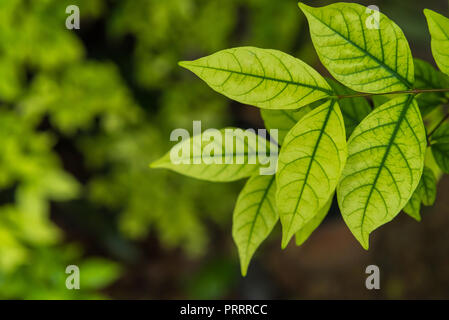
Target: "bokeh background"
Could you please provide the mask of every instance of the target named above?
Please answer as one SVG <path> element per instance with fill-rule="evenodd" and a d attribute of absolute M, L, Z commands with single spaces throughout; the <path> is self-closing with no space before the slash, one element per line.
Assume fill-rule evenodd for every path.
<path fill-rule="evenodd" d="M 449 298 L 449 178 L 440 181 L 436 206 L 423 209 L 423 221 L 418 223 L 403 214 L 374 233 L 370 250 L 364 251 L 349 232 L 334 205 L 327 219 L 303 246 L 280 250 L 280 225 L 257 252 L 246 278 L 240 277 L 237 253 L 231 237 L 232 210 L 243 182 L 216 184 L 198 181 L 166 171 L 149 169 L 148 164 L 163 155 L 172 145 L 168 136 L 174 128 L 192 128 L 192 120 L 201 120 L 205 128 L 231 126 L 263 128 L 258 109 L 233 102 L 215 93 L 193 75 L 177 66 L 177 61 L 197 58 L 229 47 L 247 45 L 282 50 L 307 62 L 324 74 L 310 40 L 307 23 L 293 0 L 0 0 L 0 299 L 93 299 L 100 298 L 137 299 L 204 299 L 227 298 L 241 299 L 376 298 Z M 375 5 L 401 26 L 410 42 L 414 56 L 433 62 L 430 52 L 430 41 L 422 9 L 428 7 L 444 14 L 449 13 L 447 0 L 359 1 L 363 5 Z M 370 264 L 379 265 L 381 272 L 381 291 L 368 291 L 365 287 L 365 267 Z M 65 268 L 73 263 L 81 268 L 81 290 L 67 290 Z M 65 7 L 78 4 L 81 12 L 81 30 L 67 30 Z M 334 1 L 304 1 L 312 5 L 325 5 Z"/>

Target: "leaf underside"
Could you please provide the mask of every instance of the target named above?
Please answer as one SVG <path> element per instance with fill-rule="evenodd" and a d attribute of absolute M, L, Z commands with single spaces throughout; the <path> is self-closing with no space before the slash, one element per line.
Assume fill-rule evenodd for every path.
<path fill-rule="evenodd" d="M 313 232 L 322 222 L 325 218 L 332 204 L 333 199 L 333 195 L 332 195 L 324 206 L 324 207 L 320 209 L 318 213 L 305 225 L 295 234 L 295 239 L 297 247 L 298 246 L 302 245 L 310 236 Z"/>
<path fill-rule="evenodd" d="M 353 234 L 366 250 L 369 246 L 369 234 L 377 228 L 393 219 L 403 208 L 407 203 L 418 185 L 423 169 L 426 144 L 425 130 L 417 104 L 413 97 L 408 95 L 398 97 L 375 109 L 355 130 L 348 142 L 348 159 L 337 189 L 338 202 L 344 219 Z"/>
<path fill-rule="evenodd" d="M 366 13 L 366 7 L 358 4 L 348 3 L 336 3 L 328 6 L 317 8 L 310 7 L 300 3 L 300 7 L 308 19 L 312 41 L 322 63 L 337 80 L 346 86 L 358 92 L 381 93 L 410 89 L 414 82 L 414 74 L 412 56 L 407 40 L 399 27 L 383 14 L 379 12 L 379 28 L 368 28 L 365 23 L 373 13 Z"/>
<path fill-rule="evenodd" d="M 285 248 L 292 236 L 312 219 L 327 202 L 329 198 L 334 191 L 344 165 L 346 157 L 346 136 L 342 116 L 338 104 L 334 99 L 326 102 L 303 117 L 289 132 L 286 137 L 279 156 L 278 168 L 276 179 L 278 187 L 276 197 L 279 213 L 283 229 L 282 247 Z"/>
<path fill-rule="evenodd" d="M 171 149 L 177 148 L 180 160 L 188 162 L 186 164 L 182 163 L 176 164 L 171 161 L 170 152 L 169 152 L 150 166 L 154 168 L 165 168 L 195 178 L 203 180 L 219 182 L 233 181 L 248 177 L 258 172 L 260 156 L 258 152 L 261 148 L 277 148 L 276 146 L 252 132 L 234 128 L 221 129 L 220 132 L 221 141 L 213 139 L 205 138 L 204 134 L 195 136 L 189 139 L 180 142 Z M 217 153 L 211 152 L 211 156 L 217 156 L 222 160 L 221 163 L 205 163 L 203 156 L 206 147 L 210 149 L 220 150 Z M 233 132 L 234 136 L 232 140 L 225 131 L 229 129 Z M 191 151 L 186 155 L 182 154 L 181 149 L 185 148 Z M 226 159 L 231 159 L 233 163 L 226 163 Z M 237 146 L 242 146 L 238 150 Z"/>
<path fill-rule="evenodd" d="M 239 252 L 242 276 L 246 276 L 248 266 L 253 255 L 262 242 L 268 237 L 279 218 L 276 208 L 275 199 L 275 192 L 276 188 L 275 181 L 275 176 L 267 176 L 257 175 L 250 178 L 241 192 L 238 198 L 234 211 L 232 233 Z"/>
<path fill-rule="evenodd" d="M 303 117 L 313 109 L 309 105 L 295 110 L 276 110 L 262 109 L 261 112 L 262 120 L 263 118 L 265 126 L 268 130 L 277 129 L 278 131 L 278 142 L 281 146 L 289 130 Z"/>

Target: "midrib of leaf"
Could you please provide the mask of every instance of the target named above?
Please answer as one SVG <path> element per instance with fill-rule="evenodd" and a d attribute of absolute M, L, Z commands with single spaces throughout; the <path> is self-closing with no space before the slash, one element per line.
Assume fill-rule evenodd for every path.
<path fill-rule="evenodd" d="M 351 40 L 347 38 L 342 34 L 333 28 L 329 25 L 325 23 L 315 15 L 309 12 L 315 19 L 328 28 L 334 32 L 343 39 L 355 47 L 364 54 L 365 54 L 370 58 L 376 62 L 383 68 L 391 73 L 395 77 L 410 89 L 414 86 L 408 81 L 408 80 L 404 78 L 394 70 L 392 69 L 382 61 L 380 60 L 365 49 L 364 49 Z M 363 37 L 366 43 L 365 35 L 363 29 L 363 25 L 362 30 Z M 381 46 L 382 54 L 383 52 L 383 46 Z M 348 28 L 348 38 L 350 32 Z M 407 75 L 408 73 L 408 63 L 407 65 Z M 347 20 L 343 19 L 345 21 Z M 397 64 L 397 58 L 396 61 Z"/>
<path fill-rule="evenodd" d="M 266 198 L 267 200 L 267 195 L 272 185 L 275 180 L 275 175 L 273 175 L 266 189 L 265 190 L 260 202 L 259 202 L 254 219 L 252 221 L 246 246 L 246 256 L 248 256 L 249 251 L 249 247 L 251 240 L 255 224 L 260 213 L 260 211 L 265 200 Z M 268 199 L 268 202 L 270 205 L 271 208 L 272 206 Z"/>
<path fill-rule="evenodd" d="M 366 201 L 365 200 L 364 210 L 362 215 L 361 226 L 361 233 L 363 234 L 364 221 L 370 200 L 374 190 L 376 189 L 376 185 L 382 171 L 385 166 L 385 163 L 389 155 L 391 149 L 394 143 L 396 136 L 399 131 L 400 127 L 406 116 L 407 111 L 410 106 L 414 96 L 410 96 L 406 102 L 404 107 L 399 116 L 398 120 L 391 136 L 383 157 L 380 164 L 377 172 Z M 384 196 L 380 195 L 382 198 Z"/>
<path fill-rule="evenodd" d="M 314 159 L 323 135 L 327 125 L 334 106 L 336 101 L 332 99 L 332 102 L 327 113 L 324 121 L 322 126 L 311 156 L 309 162 L 301 189 L 299 196 L 298 196 L 294 211 L 289 223 L 288 232 L 284 234 L 289 234 L 291 229 L 292 224 L 297 213 L 297 210 L 300 202 L 302 198 L 302 195 L 306 186 L 313 162 L 315 161 Z"/>
<path fill-rule="evenodd" d="M 279 79 L 271 77 L 254 74 L 248 73 L 246 72 L 227 69 L 208 66 L 203 65 L 199 65 L 189 64 L 185 62 L 181 62 L 181 64 L 186 65 L 193 67 L 208 69 L 224 72 L 234 73 L 235 74 L 252 77 L 268 81 L 280 82 L 288 85 L 292 85 L 299 86 L 320 91 L 325 93 L 332 96 L 333 92 L 332 91 L 316 86 L 310 85 L 289 80 Z M 249 91 L 255 90 L 254 88 Z M 263 71 L 265 69 L 262 67 Z"/>

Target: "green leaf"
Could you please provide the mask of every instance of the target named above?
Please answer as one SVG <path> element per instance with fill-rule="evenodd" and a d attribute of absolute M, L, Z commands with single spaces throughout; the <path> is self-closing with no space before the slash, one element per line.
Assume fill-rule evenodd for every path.
<path fill-rule="evenodd" d="M 425 9 L 424 12 L 427 20 L 429 31 L 431 35 L 431 43 L 432 53 L 435 60 L 440 70 L 446 74 L 449 74 L 449 19 L 444 16 L 429 9 Z"/>
<path fill-rule="evenodd" d="M 276 209 L 275 198 L 276 185 L 275 184 L 275 176 L 266 176 L 256 175 L 249 179 L 239 196 L 234 210 L 232 231 L 234 240 L 238 248 L 240 258 L 242 275 L 246 276 L 248 266 L 253 255 L 260 245 L 268 236 L 277 222 L 279 217 Z"/>
<path fill-rule="evenodd" d="M 416 58 L 414 58 L 415 78 L 415 88 L 420 89 L 428 89 L 449 88 L 449 77 L 443 73 L 436 70 L 431 64 L 426 61 Z M 443 95 L 444 97 L 444 93 L 440 93 Z"/>
<path fill-rule="evenodd" d="M 278 187 L 276 197 L 278 209 L 283 229 L 282 247 L 285 248 L 292 236 L 309 222 L 318 214 L 320 209 L 325 205 L 335 188 L 345 163 L 347 154 L 345 129 L 340 109 L 336 100 L 326 102 L 303 117 L 290 131 L 287 135 L 280 153 L 276 179 Z"/>
<path fill-rule="evenodd" d="M 421 199 L 419 193 L 420 192 L 415 191 L 409 201 L 406 205 L 403 210 L 404 212 L 414 219 L 419 222 L 422 220 L 420 212 L 421 206 Z"/>
<path fill-rule="evenodd" d="M 445 123 L 438 128 L 431 136 L 431 147 L 432 153 L 436 162 L 440 168 L 444 173 L 449 173 L 449 124 Z"/>
<path fill-rule="evenodd" d="M 369 246 L 369 234 L 380 226 L 392 220 L 403 208 L 411 197 L 419 182 L 423 169 L 426 146 L 426 134 L 418 106 L 412 95 L 407 95 L 396 98 L 377 108 L 357 127 L 348 142 L 348 159 L 337 189 L 338 202 L 344 219 L 353 234 L 366 250 Z"/>
<path fill-rule="evenodd" d="M 371 97 L 372 101 L 373 101 L 373 105 L 374 109 L 375 109 L 386 103 L 392 99 L 393 99 L 392 95 L 375 95 Z"/>
<path fill-rule="evenodd" d="M 428 62 L 414 58 L 415 74 L 415 89 L 430 89 L 449 88 L 449 77 L 438 71 Z M 423 117 L 427 116 L 431 112 L 437 107 L 448 101 L 445 93 L 441 92 L 428 92 L 417 95 L 417 101 Z"/>
<path fill-rule="evenodd" d="M 422 202 L 425 206 L 430 206 L 434 204 L 436 199 L 437 183 L 435 175 L 431 169 L 427 167 L 424 167 L 424 168 L 420 183 L 417 189 L 420 195 Z"/>
<path fill-rule="evenodd" d="M 303 117 L 312 110 L 312 106 L 306 106 L 300 109 L 292 110 L 277 110 L 261 109 L 261 115 L 264 121 L 265 126 L 268 130 L 277 129 L 278 131 L 278 142 L 281 146 L 289 130 Z"/>
<path fill-rule="evenodd" d="M 319 8 L 315 8 L 299 3 L 299 6 L 308 19 L 312 41 L 322 63 L 337 80 L 346 86 L 358 92 L 383 93 L 409 89 L 413 86 L 414 81 L 413 62 L 410 49 L 407 40 L 399 27 L 382 13 L 379 12 L 379 28 L 367 28 L 366 21 L 372 17 L 373 13 L 366 13 L 366 6 L 350 3 L 337 3 Z"/>
<path fill-rule="evenodd" d="M 361 97 L 356 97 L 352 98 L 346 98 L 339 100 L 340 108 L 343 116 L 346 132 L 348 138 L 352 133 L 355 128 L 372 110 L 371 106 L 365 98 Z M 327 79 L 328 83 L 337 95 L 351 95 L 357 93 L 352 90 L 347 88 L 333 80 Z"/>
<path fill-rule="evenodd" d="M 295 109 L 326 97 L 332 95 L 332 91 L 324 79 L 312 68 L 302 61 L 282 52 L 275 50 L 250 47 L 241 47 L 219 51 L 212 55 L 188 62 L 180 62 L 181 66 L 186 68 L 193 72 L 208 84 L 214 90 L 232 99 L 242 103 L 269 109 Z"/>
<path fill-rule="evenodd" d="M 297 232 L 295 236 L 296 244 L 298 246 L 302 245 L 310 236 L 313 232 L 322 222 L 326 216 L 332 204 L 333 200 L 333 195 L 332 195 L 327 202 L 324 207 L 320 209 L 316 216 L 305 225 Z"/>
<path fill-rule="evenodd" d="M 260 136 L 256 135 L 254 131 L 234 128 L 228 128 L 214 131 L 219 135 L 216 137 L 209 135 L 207 130 L 201 134 L 188 139 L 184 139 L 176 145 L 164 156 L 150 165 L 153 168 L 165 168 L 194 178 L 211 181 L 220 182 L 239 180 L 257 173 L 261 163 L 274 166 L 276 161 L 275 157 L 277 150 L 277 146 L 273 143 L 269 142 Z M 174 154 L 177 158 L 176 163 L 170 159 Z M 270 150 L 270 156 L 266 155 L 262 150 Z"/>
<path fill-rule="evenodd" d="M 409 215 L 414 218 L 418 221 L 421 221 L 421 217 L 420 213 L 421 203 L 426 206 L 430 206 L 434 204 L 436 197 L 437 181 L 434 173 L 429 167 L 424 167 L 423 173 L 418 186 L 414 192 L 411 198 L 407 204 L 404 208 L 404 211 Z"/>
<path fill-rule="evenodd" d="M 431 147 L 428 147 L 428 151 L 426 151 L 425 164 L 425 166 L 429 167 L 433 172 L 434 173 L 438 183 L 439 179 L 440 180 L 443 175 L 443 172 L 442 172 L 440 167 L 439 166 L 436 162 L 432 152 L 431 151 Z"/>

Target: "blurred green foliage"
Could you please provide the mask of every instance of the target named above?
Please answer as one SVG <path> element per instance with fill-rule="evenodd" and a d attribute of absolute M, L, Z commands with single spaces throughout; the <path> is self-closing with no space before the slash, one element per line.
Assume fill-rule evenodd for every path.
<path fill-rule="evenodd" d="M 227 101 L 209 90 L 177 66 L 177 61 L 213 52 L 229 46 L 247 44 L 272 47 L 290 52 L 309 49 L 300 47 L 296 41 L 302 20 L 296 10 L 296 1 L 246 0 L 128 0 L 116 1 L 94 0 L 9 0 L 0 2 L 0 91 L 0 205 L 0 298 L 63 298 L 104 298 L 98 291 L 114 282 L 120 275 L 120 263 L 87 255 L 82 243 L 65 235 L 70 233 L 70 224 L 59 228 L 50 216 L 54 202 L 79 201 L 99 211 L 106 210 L 125 238 L 140 240 L 152 232 L 166 248 L 181 247 L 188 255 L 199 255 L 205 252 L 210 234 L 205 224 L 228 225 L 237 190 L 236 184 L 208 186 L 203 183 L 187 178 L 182 179 L 169 172 L 149 170 L 147 165 L 170 147 L 169 134 L 175 127 L 190 128 L 192 119 L 202 120 L 205 127 L 219 127 L 232 124 Z M 66 290 L 65 285 L 65 267 L 71 264 L 80 265 L 82 290 Z M 72 31 L 65 28 L 66 6 L 78 4 L 81 14 L 81 29 Z M 193 289 L 195 296 L 203 296 L 199 291 L 223 289 Z M 75 146 L 68 152 L 60 152 L 66 145 Z"/>

